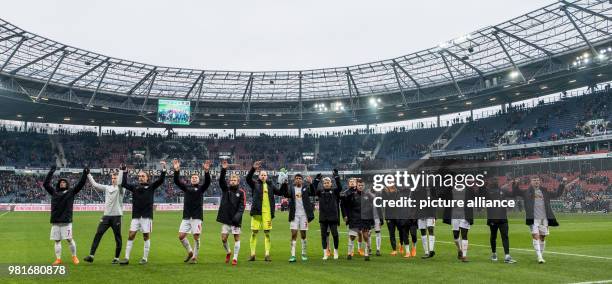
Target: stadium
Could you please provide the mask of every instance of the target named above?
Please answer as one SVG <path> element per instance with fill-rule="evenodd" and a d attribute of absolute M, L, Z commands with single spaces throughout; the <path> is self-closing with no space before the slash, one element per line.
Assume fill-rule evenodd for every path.
<path fill-rule="evenodd" d="M 0 18 L 0 279 L 4 282 L 267 282 L 268 281 L 334 282 L 335 283 L 380 281 L 612 283 L 612 220 L 609 214 L 612 199 L 612 2 L 599 0 L 561 0 L 495 25 L 490 25 L 433 47 L 388 59 L 341 67 L 289 71 L 226 71 L 159 66 L 114 57 L 68 45 L 23 29 Z M 295 194 L 271 194 L 271 261 L 264 261 L 264 232 L 260 233 L 256 261 L 249 261 L 253 208 L 264 207 L 247 173 L 256 170 L 262 191 L 269 175 L 271 189 L 293 182 L 298 173 L 305 183 L 324 182 L 318 174 L 338 180 L 350 192 L 352 179 L 364 181 L 366 191 L 372 188 L 375 175 L 411 171 L 444 171 L 449 163 L 453 171 L 483 169 L 501 188 L 511 188 L 518 205 L 507 210 L 512 264 L 505 265 L 501 241 L 497 241 L 497 255 L 493 262 L 487 208 L 474 209 L 473 223 L 469 229 L 469 262 L 467 261 L 467 231 L 447 227 L 439 213 L 435 224 L 436 252 L 420 236 L 416 240 L 416 256 L 391 255 L 389 221 L 380 216 L 382 229 L 371 228 L 371 244 L 355 244 L 355 254 L 348 260 L 347 244 L 353 250 L 349 236 L 354 231 L 340 219 L 338 227 L 340 259 L 323 260 L 319 219 L 322 197 L 310 195 L 315 217 L 305 242 L 294 242 L 288 221 L 295 214 Z M 88 172 L 96 182 L 108 186 L 119 169 L 136 188 L 141 174 L 161 182 L 154 192 L 155 229 L 150 244 L 138 234 L 127 240 L 137 189 L 126 191 L 120 198 L 123 234 L 122 260 L 127 244 L 134 247 L 130 265 L 111 264 L 116 243 L 112 236 L 103 236 L 93 262 L 85 261 L 110 192 L 98 189 L 88 180 L 75 196 L 70 234 L 78 245 L 78 266 L 72 260 L 68 248 L 74 245 L 62 242 L 65 250 L 59 253 L 67 274 L 54 276 L 31 267 L 48 267 L 57 257 L 49 240 L 49 217 L 56 208 L 54 195 L 45 188 L 61 179 L 71 186 L 84 182 Z M 182 262 L 186 252 L 176 235 L 191 194 L 180 187 L 174 160 L 180 161 L 182 177 L 187 184 L 191 173 L 211 184 L 198 196 L 204 210 L 196 266 Z M 226 252 L 220 241 L 222 224 L 215 219 L 228 191 L 220 176 L 239 176 L 237 188 L 243 191 L 242 246 L 236 265 L 225 264 Z M 525 224 L 537 203 L 517 196 L 533 189 L 534 176 L 538 178 L 538 188 L 563 188 L 557 196 L 543 198 L 561 224 L 551 225 L 544 250 L 544 239 L 533 252 L 531 228 Z M 235 240 L 229 236 L 228 260 Z M 299 259 L 299 248 L 309 260 Z M 138 265 L 140 254 L 147 265 Z M 374 252 L 358 255 L 369 247 Z"/>

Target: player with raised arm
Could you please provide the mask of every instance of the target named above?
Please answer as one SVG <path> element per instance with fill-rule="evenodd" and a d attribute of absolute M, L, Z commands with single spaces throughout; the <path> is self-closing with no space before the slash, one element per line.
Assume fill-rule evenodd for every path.
<path fill-rule="evenodd" d="M 533 246 L 536 253 L 538 263 L 542 264 L 546 262 L 543 257 L 546 243 L 545 240 L 549 233 L 549 226 L 560 226 L 555 217 L 550 203 L 551 199 L 557 198 L 561 196 L 566 187 L 573 184 L 579 180 L 579 177 L 568 184 L 566 184 L 568 178 L 564 177 L 558 187 L 554 192 L 541 186 L 541 181 L 539 176 L 533 176 L 530 181 L 530 185 L 528 189 L 524 191 L 519 189 L 519 179 L 514 179 L 512 186 L 512 195 L 523 197 L 526 216 L 526 223 L 530 228 Z"/>
<path fill-rule="evenodd" d="M 116 244 L 114 257 L 111 263 L 114 264 L 119 264 L 119 258 L 122 247 L 122 240 L 121 227 L 123 211 L 123 199 L 126 191 L 121 186 L 123 175 L 123 171 L 127 170 L 124 164 L 121 163 L 119 173 L 115 172 L 111 173 L 111 185 L 103 185 L 96 182 L 91 174 L 86 175 L 93 188 L 100 191 L 104 191 L 105 197 L 104 213 L 98 225 L 90 250 L 90 254 L 84 258 L 84 261 L 89 262 L 93 262 L 96 251 L 103 236 L 108 229 L 111 228 L 113 232 Z"/>
<path fill-rule="evenodd" d="M 147 264 L 150 247 L 150 234 L 152 231 L 153 215 L 154 195 L 155 189 L 159 188 L 163 183 L 167 173 L 165 161 L 160 161 L 162 169 L 160 177 L 149 185 L 149 175 L 141 169 L 138 173 L 138 185 L 128 183 L 127 171 L 123 172 L 122 187 L 132 192 L 132 219 L 130 225 L 129 233 L 125 253 L 125 258 L 119 264 L 124 265 L 129 264 L 130 255 L 134 240 L 138 231 L 142 232 L 144 243 L 143 257 L 138 264 Z"/>
<path fill-rule="evenodd" d="M 288 199 L 289 203 L 289 219 L 291 234 L 291 255 L 289 259 L 290 264 L 296 262 L 296 255 L 295 257 L 297 235 L 299 230 L 301 241 L 301 261 L 308 261 L 307 252 L 307 237 L 308 225 L 314 218 L 314 207 L 311 200 L 311 194 L 310 185 L 305 185 L 303 176 L 300 174 L 295 174 L 293 180 L 293 186 L 289 186 L 288 182 L 283 182 L 281 188 L 281 192 L 284 197 Z"/>
<path fill-rule="evenodd" d="M 329 233 L 331 233 L 333 240 L 333 257 L 336 261 L 339 255 L 338 254 L 339 238 L 338 231 L 340 208 L 339 209 L 340 197 L 340 193 L 342 189 L 338 170 L 334 169 L 333 171 L 333 175 L 335 182 L 335 188 L 332 184 L 332 180 L 328 177 L 322 178 L 321 174 L 318 174 L 315 179 L 310 185 L 312 194 L 318 196 L 319 202 L 319 219 L 321 236 L 323 251 L 323 260 L 328 260 L 329 242 Z M 322 180 L 322 189 L 319 188 L 319 185 Z"/>
<path fill-rule="evenodd" d="M 50 239 L 55 241 L 55 253 L 56 259 L 51 265 L 58 265 L 62 264 L 61 258 L 62 252 L 61 240 L 66 240 L 69 245 L 72 257 L 74 265 L 79 264 L 76 248 L 76 244 L 73 238 L 72 232 L 73 210 L 74 198 L 83 188 L 86 182 L 89 172 L 89 168 L 85 167 L 78 183 L 74 188 L 70 188 L 68 180 L 64 178 L 59 179 L 55 188 L 51 186 L 51 181 L 56 170 L 56 165 L 52 166 L 43 183 L 43 187 L 51 197 L 51 214 L 50 218 L 51 228 Z"/>
<path fill-rule="evenodd" d="M 229 185 L 226 183 L 226 179 L 228 164 L 227 160 L 223 160 L 221 166 L 222 166 L 219 178 L 219 185 L 222 191 L 221 201 L 216 221 L 222 223 L 221 238 L 224 250 L 227 252 L 225 262 L 228 263 L 231 256 L 231 251 L 227 242 L 230 232 L 234 237 L 234 250 L 233 254 L 232 265 L 237 265 L 238 258 L 240 247 L 240 239 L 242 218 L 246 203 L 246 192 L 240 188 L 240 179 L 238 175 L 234 174 L 231 175 Z"/>
<path fill-rule="evenodd" d="M 177 186 L 184 194 L 184 200 L 183 215 L 179 230 L 178 239 L 187 251 L 187 256 L 184 261 L 193 264 L 197 263 L 200 246 L 200 235 L 202 230 L 203 210 L 203 195 L 210 185 L 211 179 L 209 171 L 211 162 L 208 159 L 202 166 L 204 173 L 204 182 L 200 186 L 200 178 L 198 174 L 192 174 L 190 178 L 190 184 L 186 185 L 180 178 L 180 162 L 174 158 L 173 162 L 174 178 L 174 182 Z M 189 241 L 186 237 L 187 234 L 192 234 L 194 241 L 194 248 L 192 249 Z"/>
<path fill-rule="evenodd" d="M 260 230 L 264 230 L 265 261 L 271 262 L 270 251 L 271 246 L 270 233 L 272 226 L 272 219 L 274 218 L 275 206 L 274 195 L 281 195 L 280 189 L 269 180 L 267 171 L 261 169 L 262 161 L 256 161 L 246 176 L 246 181 L 251 189 L 252 203 L 250 212 L 251 218 L 251 228 L 252 232 L 250 238 L 250 245 L 251 253 L 249 261 L 255 261 L 256 248 L 257 242 L 257 235 Z M 253 179 L 254 174 L 259 169 L 259 174 L 257 180 Z"/>

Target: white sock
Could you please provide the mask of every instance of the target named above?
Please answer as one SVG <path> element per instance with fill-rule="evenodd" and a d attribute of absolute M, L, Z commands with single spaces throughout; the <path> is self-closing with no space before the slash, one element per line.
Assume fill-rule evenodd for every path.
<path fill-rule="evenodd" d="M 429 251 L 434 251 L 435 239 L 435 235 L 429 235 Z"/>
<path fill-rule="evenodd" d="M 238 258 L 240 247 L 240 241 L 235 241 L 234 246 L 234 250 L 233 259 L 235 260 L 239 259 Z"/>
<path fill-rule="evenodd" d="M 148 257 L 150 249 L 150 239 L 145 241 L 144 241 L 143 258 L 143 259 L 148 260 Z"/>
<path fill-rule="evenodd" d="M 405 245 L 404 246 L 405 254 L 409 254 L 410 252 L 409 245 L 407 244 Z"/>
<path fill-rule="evenodd" d="M 464 240 L 460 241 L 462 242 L 462 251 L 463 257 L 466 257 L 467 256 L 468 248 L 468 240 Z"/>
<path fill-rule="evenodd" d="M 62 251 L 62 246 L 61 241 L 59 242 L 55 242 L 54 248 L 56 259 L 61 259 Z"/>
<path fill-rule="evenodd" d="M 301 253 L 302 255 L 306 255 L 307 249 L 307 241 L 306 239 L 302 239 L 301 242 L 302 247 L 302 251 Z"/>
<path fill-rule="evenodd" d="M 380 251 L 381 247 L 381 244 L 382 238 L 380 230 L 379 232 L 376 232 L 376 250 L 379 251 Z"/>
<path fill-rule="evenodd" d="M 540 241 L 540 248 L 542 256 L 543 256 L 545 251 L 546 243 L 545 241 Z"/>
<path fill-rule="evenodd" d="M 196 258 L 198 257 L 199 253 L 200 244 L 200 240 L 198 239 L 196 240 L 194 240 L 194 244 L 193 257 Z"/>
<path fill-rule="evenodd" d="M 353 254 L 354 252 L 354 245 L 355 241 L 349 239 L 348 242 L 348 254 Z"/>
<path fill-rule="evenodd" d="M 360 250 L 362 245 L 362 241 L 360 242 L 361 241 L 357 241 L 357 249 Z"/>
<path fill-rule="evenodd" d="M 223 242 L 222 242 L 224 250 L 227 252 L 225 253 L 229 253 L 231 252 L 227 241 Z"/>
<path fill-rule="evenodd" d="M 422 235 L 421 237 L 422 241 L 422 245 L 424 250 L 424 253 L 427 254 L 429 253 L 427 237 L 427 235 Z"/>
<path fill-rule="evenodd" d="M 338 255 L 338 250 L 335 248 L 334 247 L 333 254 L 336 259 Z"/>
<path fill-rule="evenodd" d="M 69 246 L 72 256 L 76 256 L 77 252 L 76 244 L 73 238 L 70 242 Z"/>
<path fill-rule="evenodd" d="M 125 259 L 128 259 L 129 261 L 131 251 L 133 246 L 133 240 L 128 240 L 126 246 L 125 255 Z"/>
<path fill-rule="evenodd" d="M 291 240 L 291 256 L 295 256 L 295 250 L 296 242 L 295 240 Z"/>
<path fill-rule="evenodd" d="M 462 250 L 461 247 L 461 243 L 459 242 L 461 242 L 459 238 L 455 239 L 454 238 L 454 242 L 458 250 L 460 251 Z"/>
<path fill-rule="evenodd" d="M 540 242 L 541 241 L 533 239 L 532 242 L 534 249 L 538 258 L 542 258 L 542 255 L 540 246 Z"/>
<path fill-rule="evenodd" d="M 192 248 L 187 238 L 183 238 L 185 239 L 180 240 L 182 244 L 188 253 L 191 252 L 192 252 Z"/>
<path fill-rule="evenodd" d="M 369 238 L 365 245 L 366 245 L 365 249 L 364 250 L 364 256 L 369 256 L 369 252 L 371 247 L 371 238 Z"/>

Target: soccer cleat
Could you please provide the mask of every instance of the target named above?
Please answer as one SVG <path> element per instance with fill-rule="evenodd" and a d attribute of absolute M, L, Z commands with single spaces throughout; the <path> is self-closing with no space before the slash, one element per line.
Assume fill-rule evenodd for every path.
<path fill-rule="evenodd" d="M 461 257 L 460 261 L 461 259 L 461 263 L 462 262 L 466 263 L 470 261 L 466 258 L 468 257 Z"/>
<path fill-rule="evenodd" d="M 429 258 L 431 258 L 435 256 L 435 251 L 430 251 L 429 254 Z"/>
<path fill-rule="evenodd" d="M 504 262 L 507 264 L 513 264 L 517 262 L 512 258 L 513 257 L 508 256 L 504 259 Z"/>
<path fill-rule="evenodd" d="M 538 258 L 538 263 L 540 264 L 544 264 L 546 261 L 541 257 Z"/>
<path fill-rule="evenodd" d="M 77 256 L 72 256 L 72 261 L 74 265 L 78 265 L 80 262 Z"/>
<path fill-rule="evenodd" d="M 231 252 L 229 252 L 226 254 L 225 263 L 229 263 L 229 262 L 231 258 Z"/>
<path fill-rule="evenodd" d="M 237 264 L 237 259 L 232 259 L 232 266 L 236 266 Z"/>
<path fill-rule="evenodd" d="M 364 250 L 362 249 L 358 249 L 358 253 L 360 256 L 364 256 Z"/>
<path fill-rule="evenodd" d="M 392 250 L 394 251 L 391 251 L 390 255 L 392 256 L 396 256 L 397 255 L 397 251 L 396 250 Z"/>
<path fill-rule="evenodd" d="M 498 258 L 496 253 L 492 253 L 491 257 L 490 258 L 491 261 L 498 261 Z"/>
<path fill-rule="evenodd" d="M 376 256 L 381 256 L 382 255 L 380 250 L 377 250 L 376 252 Z"/>
<path fill-rule="evenodd" d="M 422 257 L 421 255 L 421 259 L 425 259 L 430 258 L 430 254 L 429 253 L 425 253 Z"/>
<path fill-rule="evenodd" d="M 353 255 L 351 254 L 347 254 L 347 260 L 352 260 Z"/>
<path fill-rule="evenodd" d="M 119 264 L 119 262 L 120 262 L 118 258 L 114 258 L 111 263 L 112 264 Z"/>
<path fill-rule="evenodd" d="M 289 259 L 289 262 L 292 263 L 296 262 L 296 257 L 295 256 L 291 256 Z"/>
<path fill-rule="evenodd" d="M 143 258 L 139 261 L 139 264 L 143 265 L 148 263 L 148 260 Z"/>
<path fill-rule="evenodd" d="M 87 262 L 92 263 L 94 261 L 94 257 L 91 255 L 89 255 L 85 257 L 84 258 L 83 260 Z"/>
<path fill-rule="evenodd" d="M 411 258 L 411 256 L 410 252 L 406 252 L 404 256 L 402 257 L 407 258 Z"/>
<path fill-rule="evenodd" d="M 339 256 L 337 250 L 334 250 L 333 257 L 334 260 L 337 260 Z"/>
<path fill-rule="evenodd" d="M 270 256 L 268 255 L 267 254 L 264 258 L 264 261 L 269 262 L 271 262 L 272 261 Z"/>
<path fill-rule="evenodd" d="M 410 253 L 411 257 L 415 257 L 416 255 L 416 247 L 413 246 Z"/>
<path fill-rule="evenodd" d="M 404 254 L 404 252 L 403 245 L 400 245 L 399 251 L 400 255 Z"/>
<path fill-rule="evenodd" d="M 249 261 L 255 261 L 255 255 L 251 255 L 248 260 Z"/>
<path fill-rule="evenodd" d="M 188 263 L 191 264 L 197 264 L 197 258 L 193 257 L 195 258 L 191 258 Z"/>
<path fill-rule="evenodd" d="M 462 251 L 458 251 L 457 258 L 457 259 L 461 260 L 463 256 Z"/>
<path fill-rule="evenodd" d="M 307 255 L 306 254 L 302 254 L 301 256 L 301 260 L 303 261 L 307 261 L 308 259 Z"/>
<path fill-rule="evenodd" d="M 368 255 L 364 257 L 365 262 L 366 261 L 370 261 L 370 259 L 369 255 Z"/>
<path fill-rule="evenodd" d="M 61 259 L 57 258 L 52 264 L 54 266 L 56 266 L 62 264 L 62 263 Z"/>
<path fill-rule="evenodd" d="M 129 259 L 124 259 L 120 261 L 119 264 L 122 265 L 128 265 L 129 263 Z"/>
<path fill-rule="evenodd" d="M 193 257 L 193 253 L 191 250 L 187 255 L 185 259 L 184 260 L 185 264 L 186 263 Z"/>
<path fill-rule="evenodd" d="M 323 260 L 327 260 L 328 259 L 328 255 L 326 254 L 325 253 L 322 259 Z"/>

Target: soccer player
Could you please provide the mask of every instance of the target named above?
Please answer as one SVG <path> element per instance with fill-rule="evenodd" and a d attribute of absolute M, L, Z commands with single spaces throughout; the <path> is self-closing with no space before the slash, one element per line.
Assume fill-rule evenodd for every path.
<path fill-rule="evenodd" d="M 138 231 L 142 232 L 144 243 L 143 257 L 138 264 L 147 264 L 150 247 L 150 233 L 152 232 L 153 214 L 154 195 L 155 189 L 159 188 L 163 183 L 167 173 L 165 161 L 160 161 L 162 169 L 160 177 L 149 185 L 149 175 L 144 171 L 139 171 L 138 176 L 138 185 L 128 184 L 127 171 L 124 171 L 121 186 L 126 189 L 132 192 L 132 219 L 130 225 L 129 233 L 125 253 L 125 259 L 120 262 L 121 266 L 129 264 L 129 260 L 134 240 Z"/>
<path fill-rule="evenodd" d="M 507 209 L 503 207 L 489 207 L 487 210 L 487 224 L 490 229 L 490 245 L 492 254 L 490 259 L 493 261 L 497 261 L 498 259 L 496 251 L 497 237 L 498 230 L 500 234 L 505 255 L 504 262 L 508 264 L 512 264 L 517 262 L 510 256 L 509 239 L 509 228 L 507 216 Z M 499 181 L 497 177 L 490 178 L 486 185 L 480 188 L 478 195 L 484 197 L 488 200 L 502 200 L 512 195 L 511 192 L 504 191 L 502 187 L 499 186 Z"/>
<path fill-rule="evenodd" d="M 255 261 L 255 257 L 257 241 L 257 235 L 259 230 L 263 230 L 265 235 L 264 240 L 265 256 L 264 261 L 271 262 L 270 251 L 271 245 L 270 236 L 270 232 L 272 228 L 272 219 L 274 218 L 275 204 L 274 195 L 281 195 L 280 190 L 268 179 L 268 175 L 266 171 L 261 169 L 262 161 L 256 161 L 246 176 L 246 181 L 251 189 L 252 203 L 250 212 L 251 218 L 251 227 L 252 233 L 250 237 L 250 245 L 251 253 L 249 261 Z M 252 179 L 256 170 L 259 170 L 259 174 L 257 180 Z"/>
<path fill-rule="evenodd" d="M 187 256 L 184 261 L 193 264 L 197 263 L 198 256 L 200 245 L 200 235 L 202 230 L 203 210 L 203 202 L 202 198 L 204 193 L 210 185 L 211 179 L 209 171 L 211 162 L 208 160 L 203 164 L 204 176 L 204 182 L 200 186 L 200 178 L 198 174 L 192 174 L 190 178 L 190 182 L 189 186 L 184 183 L 180 179 L 180 162 L 174 158 L 173 162 L 174 176 L 174 182 L 180 190 L 184 192 L 184 202 L 183 215 L 179 230 L 179 240 L 187 251 Z M 187 234 L 192 234 L 194 241 L 194 248 L 192 249 L 189 241 L 186 237 Z"/>
<path fill-rule="evenodd" d="M 542 264 L 546 262 L 543 257 L 546 243 L 545 240 L 549 233 L 549 226 L 559 226 L 550 204 L 550 200 L 561 196 L 566 187 L 573 184 L 579 180 L 578 178 L 566 185 L 567 178 L 563 177 L 562 181 L 559 185 L 556 191 L 549 190 L 541 186 L 541 181 L 539 176 L 535 175 L 531 178 L 529 188 L 525 191 L 519 190 L 519 180 L 515 179 L 512 186 L 512 194 L 523 198 L 525 206 L 526 218 L 526 223 L 530 228 L 533 246 L 536 253 L 538 263 Z"/>
<path fill-rule="evenodd" d="M 45 179 L 43 185 L 44 189 L 51 195 L 51 212 L 50 223 L 52 224 L 50 236 L 51 240 L 55 241 L 55 253 L 56 259 L 51 265 L 58 265 L 62 264 L 61 258 L 62 252 L 61 240 L 66 240 L 69 246 L 72 256 L 72 260 L 75 265 L 79 263 L 76 248 L 76 244 L 73 238 L 72 233 L 73 205 L 75 196 L 82 190 L 86 182 L 86 178 L 89 173 L 89 168 L 84 168 L 83 173 L 79 181 L 75 187 L 71 189 L 67 179 L 63 178 L 59 179 L 55 188 L 51 187 L 51 180 L 57 168 L 52 166 Z"/>
<path fill-rule="evenodd" d="M 297 235 L 299 230 L 301 241 L 301 261 L 308 261 L 307 252 L 307 237 L 308 225 L 314 218 L 314 208 L 310 196 L 311 194 L 310 185 L 305 185 L 303 176 L 298 173 L 293 177 L 293 185 L 291 188 L 287 183 L 283 183 L 280 190 L 283 196 L 289 200 L 289 218 L 291 234 L 291 255 L 289 259 L 290 264 L 296 262 L 296 255 L 295 257 Z"/>
<path fill-rule="evenodd" d="M 237 261 L 240 248 L 240 240 L 242 217 L 246 204 L 246 193 L 243 189 L 239 188 L 240 182 L 239 176 L 235 174 L 231 174 L 229 186 L 228 185 L 225 178 L 227 174 L 228 163 L 227 160 L 223 160 L 221 171 L 219 178 L 219 185 L 222 191 L 221 201 L 216 221 L 222 223 L 221 238 L 224 250 L 227 252 L 225 262 L 228 263 L 231 256 L 231 251 L 228 245 L 227 240 L 230 233 L 234 235 L 234 250 L 233 254 L 232 265 L 237 265 Z"/>
<path fill-rule="evenodd" d="M 435 208 L 429 207 L 423 208 L 418 208 L 417 212 L 418 216 L 417 224 L 420 231 L 423 249 L 424 249 L 424 254 L 421 258 L 432 258 L 435 254 L 435 236 L 434 232 L 435 226 Z M 417 204 L 422 200 L 435 199 L 435 190 L 432 188 L 418 187 L 414 192 L 413 196 Z"/>
<path fill-rule="evenodd" d="M 468 248 L 468 234 L 469 230 L 473 224 L 473 207 L 467 207 L 467 200 L 473 200 L 475 196 L 473 188 L 466 188 L 454 187 L 451 189 L 444 189 L 444 193 L 440 193 L 448 200 L 463 200 L 465 206 L 461 207 L 457 206 L 449 207 L 444 207 L 444 218 L 443 222 L 452 226 L 454 242 L 457 248 L 457 258 L 463 262 L 468 262 L 467 256 Z"/>
<path fill-rule="evenodd" d="M 386 221 L 387 227 L 389 231 L 389 238 L 392 250 L 390 254 L 392 256 L 397 256 L 397 247 L 396 230 L 399 232 L 400 246 L 403 245 L 403 241 L 405 240 L 405 233 L 404 227 L 401 223 L 400 212 L 399 208 L 393 207 L 385 207 L 384 210 L 384 214 Z M 387 186 L 382 192 L 382 198 L 385 200 L 398 200 L 400 197 L 398 190 L 395 186 Z"/>
<path fill-rule="evenodd" d="M 86 175 L 95 190 L 105 191 L 105 202 L 104 213 L 98 225 L 90 250 L 90 254 L 84 258 L 84 261 L 89 262 L 93 262 L 96 251 L 103 236 L 109 227 L 112 228 L 116 244 L 114 258 L 111 263 L 114 264 L 119 264 L 119 258 L 122 247 L 122 242 L 121 227 L 123 211 L 123 199 L 125 192 L 124 188 L 121 185 L 123 176 L 123 172 L 127 168 L 122 164 L 119 172 L 113 172 L 111 175 L 111 185 L 103 185 L 96 182 L 91 174 Z"/>
<path fill-rule="evenodd" d="M 351 260 L 353 256 L 355 239 L 358 237 L 359 233 L 362 233 L 366 247 L 364 251 L 364 260 L 369 262 L 369 244 L 370 230 L 374 224 L 373 205 L 372 199 L 375 197 L 370 193 L 363 191 L 363 187 L 358 186 L 358 182 L 356 178 L 350 178 L 348 184 L 349 188 L 342 193 L 341 198 L 341 205 L 343 218 L 349 229 L 349 238 L 347 259 Z"/>
<path fill-rule="evenodd" d="M 333 169 L 333 176 L 336 183 L 336 187 L 333 187 L 331 179 L 328 177 L 321 179 L 323 177 L 319 173 L 311 184 L 311 192 L 319 198 L 319 220 L 323 251 L 323 260 L 328 260 L 329 242 L 329 233 L 330 231 L 333 239 L 333 257 L 336 261 L 338 258 L 339 234 L 338 236 L 339 215 L 340 211 L 339 207 L 340 199 L 340 192 L 342 188 L 338 171 L 339 170 Z M 319 189 L 319 184 L 322 179 L 322 189 Z"/>
<path fill-rule="evenodd" d="M 374 226 L 375 238 L 376 252 L 375 256 L 381 256 L 381 247 L 382 239 L 381 230 L 381 226 L 384 225 L 384 214 L 380 208 L 374 208 L 373 212 Z M 369 243 L 368 246 L 370 256 L 372 253 L 372 245 L 371 247 L 372 238 L 368 238 Z M 365 184 L 362 180 L 358 183 L 358 187 L 362 187 L 363 191 L 365 187 Z M 376 197 L 376 195 L 379 194 L 371 189 L 369 191 L 372 196 Z"/>

